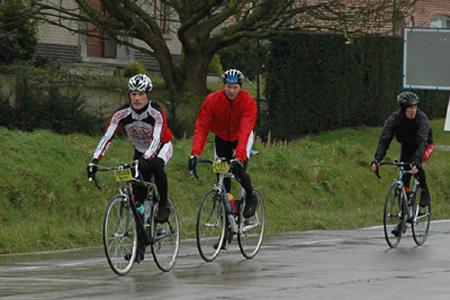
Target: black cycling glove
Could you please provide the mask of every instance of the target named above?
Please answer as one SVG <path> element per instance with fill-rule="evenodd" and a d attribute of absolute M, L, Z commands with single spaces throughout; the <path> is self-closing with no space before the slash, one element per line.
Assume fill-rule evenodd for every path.
<path fill-rule="evenodd" d="M 193 155 L 189 158 L 188 165 L 188 169 L 191 171 L 195 168 L 198 163 L 199 157 L 198 155 Z"/>
<path fill-rule="evenodd" d="M 243 164 L 241 160 L 239 159 L 232 159 L 230 162 L 230 169 L 233 174 L 241 174 L 242 171 L 243 173 Z"/>
<path fill-rule="evenodd" d="M 91 163 L 87 167 L 87 171 L 88 177 L 89 179 L 93 177 L 96 173 L 98 168 L 97 165 L 99 164 L 99 160 L 97 159 L 93 159 Z"/>

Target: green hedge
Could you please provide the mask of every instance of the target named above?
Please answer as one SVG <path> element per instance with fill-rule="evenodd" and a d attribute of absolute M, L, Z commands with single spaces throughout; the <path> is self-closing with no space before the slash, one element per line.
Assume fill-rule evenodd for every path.
<path fill-rule="evenodd" d="M 295 139 L 305 134 L 348 127 L 380 126 L 391 113 L 397 109 L 396 95 L 401 92 L 402 56 L 402 37 L 380 36 L 366 36 L 356 39 L 353 44 L 346 45 L 344 36 L 328 34 L 281 33 L 271 39 L 270 57 L 267 63 L 267 77 L 265 92 L 269 111 L 265 131 L 270 131 L 273 137 L 279 139 Z M 422 101 L 419 107 L 432 118 L 445 116 L 448 93 L 419 91 L 418 94 Z"/>

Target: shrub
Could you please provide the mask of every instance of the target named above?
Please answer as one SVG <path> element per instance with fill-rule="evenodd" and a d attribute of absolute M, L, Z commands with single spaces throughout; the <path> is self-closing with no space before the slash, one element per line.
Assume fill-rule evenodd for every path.
<path fill-rule="evenodd" d="M 217 75 L 222 75 L 223 73 L 222 65 L 221 64 L 220 60 L 220 56 L 216 54 L 213 58 L 209 66 L 208 71 L 210 73 L 219 74 Z"/>
<path fill-rule="evenodd" d="M 21 48 L 16 34 L 10 32 L 0 31 L 0 43 L 2 46 L 2 51 L 0 51 L 0 62 L 7 64 L 9 64 L 17 60 L 21 59 L 24 55 L 24 50 Z"/>
<path fill-rule="evenodd" d="M 12 107 L 10 103 L 9 98 L 2 93 L 1 95 L 0 93 L 0 126 L 2 126 L 6 127 L 10 129 L 14 128 L 15 114 L 14 108 Z"/>
<path fill-rule="evenodd" d="M 0 62 L 8 64 L 18 60 L 30 60 L 36 51 L 38 39 L 37 35 L 38 25 L 37 20 L 33 19 L 32 14 L 32 10 L 27 5 L 25 1 L 19 0 L 4 0 L 0 6 L 0 44 L 2 45 L 2 49 L 0 57 Z"/>
<path fill-rule="evenodd" d="M 25 131 L 33 131 L 39 129 L 46 129 L 62 134 L 69 134 L 77 132 L 87 134 L 97 134 L 103 131 L 103 127 L 101 117 L 93 115 L 86 110 L 86 98 L 78 92 L 66 93 L 64 88 L 69 85 L 61 79 L 68 75 L 56 66 L 48 67 L 44 69 L 39 69 L 24 65 L 15 72 L 17 80 L 16 91 L 16 102 L 14 107 L 11 107 L 8 100 L 0 101 L 0 107 L 2 120 L 0 124 L 11 128 L 15 128 Z"/>
<path fill-rule="evenodd" d="M 144 74 L 148 71 L 146 69 L 140 62 L 136 61 L 127 66 L 124 70 L 123 72 L 123 76 L 128 78 L 138 74 Z"/>

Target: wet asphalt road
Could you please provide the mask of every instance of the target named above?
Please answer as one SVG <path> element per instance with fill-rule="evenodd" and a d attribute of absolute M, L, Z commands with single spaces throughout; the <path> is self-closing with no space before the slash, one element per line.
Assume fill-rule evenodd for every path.
<path fill-rule="evenodd" d="M 126 276 L 117 276 L 108 266 L 102 248 L 76 249 L 78 250 L 0 256 L 0 299 L 213 299 L 362 299 L 366 300 L 394 298 L 423 299 L 450 299 L 450 221 L 432 222 L 429 238 L 423 246 L 416 246 L 411 236 L 407 235 L 396 249 L 389 249 L 386 244 L 381 227 L 347 231 L 316 231 L 289 233 L 277 236 L 266 236 L 261 252 L 252 260 L 247 260 L 240 254 L 236 241 L 212 263 L 204 263 L 198 254 L 194 240 L 183 240 L 177 264 L 169 273 L 162 273 L 155 265 L 150 254 Z"/>

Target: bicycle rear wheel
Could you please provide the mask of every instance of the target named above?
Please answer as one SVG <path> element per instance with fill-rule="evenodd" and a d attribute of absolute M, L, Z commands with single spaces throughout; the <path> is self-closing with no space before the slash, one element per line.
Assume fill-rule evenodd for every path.
<path fill-rule="evenodd" d="M 216 190 L 213 189 L 205 195 L 202 201 L 198 212 L 196 233 L 197 241 L 197 247 L 202 258 L 207 262 L 211 262 L 217 257 L 220 252 L 222 243 L 224 242 L 226 225 L 226 214 L 221 197 Z"/>
<path fill-rule="evenodd" d="M 383 220 L 384 224 L 384 232 L 386 241 L 390 248 L 394 248 L 398 245 L 401 239 L 405 229 L 406 209 L 405 204 L 401 190 L 398 188 L 395 182 L 390 188 L 387 195 L 384 208 L 384 216 Z"/>
<path fill-rule="evenodd" d="M 152 216 L 152 233 L 151 237 L 152 239 L 151 248 L 154 260 L 159 269 L 165 272 L 170 271 L 176 263 L 179 251 L 180 241 L 180 231 L 178 215 L 174 204 L 169 197 L 168 202 L 171 209 L 171 213 L 167 222 L 161 223 L 155 222 L 156 207 L 158 207 L 159 203 L 153 207 Z"/>
<path fill-rule="evenodd" d="M 119 275 L 126 275 L 132 268 L 137 252 L 138 235 L 137 234 L 135 221 L 133 217 L 133 214 L 128 203 L 123 195 L 116 195 L 110 202 L 107 207 L 104 220 L 103 229 L 103 238 L 104 248 L 108 263 L 114 272 Z"/>
<path fill-rule="evenodd" d="M 412 231 L 414 240 L 417 245 L 423 245 L 428 236 L 431 218 L 431 202 L 428 206 L 421 208 L 416 204 L 416 211 L 414 220 L 412 223 Z M 416 193 L 415 198 L 417 204 L 419 199 L 418 199 L 421 194 L 421 189 L 419 188 Z"/>
<path fill-rule="evenodd" d="M 239 220 L 238 241 L 241 253 L 248 259 L 255 257 L 259 251 L 261 247 L 264 234 L 265 230 L 265 221 L 266 217 L 265 212 L 265 207 L 262 195 L 259 191 L 255 189 L 254 192 L 258 201 L 256 211 L 254 216 L 250 218 L 246 219 L 240 214 Z"/>

